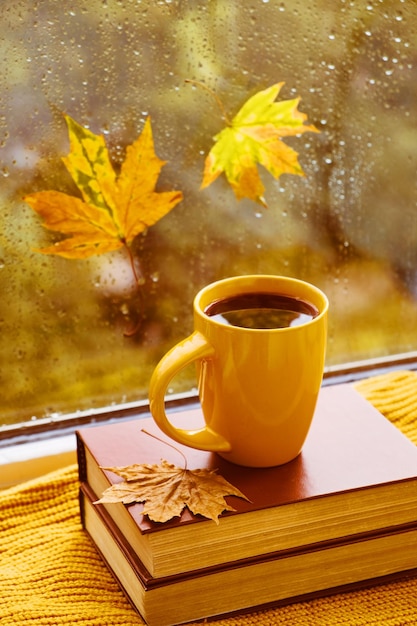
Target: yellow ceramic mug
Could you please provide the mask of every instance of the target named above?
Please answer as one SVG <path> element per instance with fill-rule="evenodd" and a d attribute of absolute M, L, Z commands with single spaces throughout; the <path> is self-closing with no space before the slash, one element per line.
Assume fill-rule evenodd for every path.
<path fill-rule="evenodd" d="M 205 287 L 196 296 L 194 302 L 194 332 L 169 351 L 158 364 L 151 379 L 149 395 L 152 415 L 162 431 L 176 441 L 191 447 L 216 452 L 229 461 L 245 466 L 264 467 L 287 463 L 299 454 L 309 431 L 323 375 L 326 340 L 328 301 L 325 295 L 315 286 L 296 279 L 271 275 L 248 275 L 221 280 Z M 296 301 L 307 301 L 315 310 L 315 316 L 298 325 L 278 328 L 248 328 L 225 324 L 206 312 L 209 306 L 218 301 L 225 301 L 241 294 L 271 294 L 288 296 Z M 165 412 L 165 394 L 171 380 L 179 370 L 196 360 L 199 383 L 199 395 L 205 422 L 205 427 L 193 431 L 176 428 L 168 419 Z"/>

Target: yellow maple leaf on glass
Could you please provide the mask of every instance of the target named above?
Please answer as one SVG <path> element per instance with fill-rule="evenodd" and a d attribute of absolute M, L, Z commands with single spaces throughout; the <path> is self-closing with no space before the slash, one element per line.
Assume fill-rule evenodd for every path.
<path fill-rule="evenodd" d="M 176 206 L 183 199 L 180 191 L 156 192 L 155 188 L 161 170 L 165 162 L 159 159 L 155 153 L 150 119 L 148 118 L 140 136 L 133 144 L 127 147 L 126 155 L 118 177 L 114 171 L 104 139 L 78 124 L 70 116 L 65 116 L 70 137 L 70 153 L 62 160 L 81 193 L 82 199 L 57 191 L 42 191 L 25 196 L 25 201 L 44 219 L 43 226 L 68 236 L 64 239 L 38 251 L 43 253 L 59 255 L 67 258 L 80 259 L 108 252 L 129 245 L 137 235 L 153 225 Z"/>
<path fill-rule="evenodd" d="M 258 171 L 257 164 L 261 164 L 277 179 L 284 173 L 300 175 L 304 174 L 298 160 L 298 153 L 281 140 L 285 137 L 299 135 L 306 132 L 319 132 L 314 126 L 304 124 L 308 116 L 298 111 L 299 98 L 275 102 L 283 83 L 281 82 L 257 93 L 247 100 L 230 124 L 214 137 L 215 143 L 206 159 L 201 188 L 208 187 L 223 171 L 237 199 L 248 198 L 266 207 L 263 195 L 265 190 Z"/>

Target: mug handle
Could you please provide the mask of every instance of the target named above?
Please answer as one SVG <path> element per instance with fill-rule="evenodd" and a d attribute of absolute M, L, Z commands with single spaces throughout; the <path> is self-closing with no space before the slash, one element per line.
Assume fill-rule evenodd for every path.
<path fill-rule="evenodd" d="M 177 442 L 196 449 L 218 452 L 226 452 L 231 450 L 231 445 L 224 437 L 207 426 L 197 430 L 188 430 L 177 428 L 168 420 L 165 410 L 165 397 L 168 386 L 174 375 L 187 365 L 196 360 L 214 356 L 214 349 L 204 336 L 199 331 L 195 331 L 190 336 L 177 344 L 163 357 L 154 370 L 150 383 L 149 391 L 150 409 L 155 422 L 164 433 Z"/>

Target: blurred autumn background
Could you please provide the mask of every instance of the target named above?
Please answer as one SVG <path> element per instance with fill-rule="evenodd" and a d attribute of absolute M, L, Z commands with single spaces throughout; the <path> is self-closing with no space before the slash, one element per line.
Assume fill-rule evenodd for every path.
<path fill-rule="evenodd" d="M 0 119 L 0 231 L 1 425 L 145 398 L 152 369 L 163 353 L 192 329 L 191 303 L 196 292 L 210 281 L 237 273 L 274 273 L 294 276 L 314 282 L 328 294 L 331 306 L 327 366 L 416 350 L 417 339 L 417 3 L 400 0 L 318 0 L 306 1 L 170 0 L 80 0 L 67 3 L 2 0 Z M 140 134 L 147 116 L 151 115 L 156 154 L 166 162 L 157 189 L 183 191 L 184 201 L 134 242 L 145 280 L 140 296 L 133 285 L 128 259 L 120 251 L 79 261 L 40 255 L 35 250 L 57 240 L 22 199 L 26 194 L 48 189 L 77 194 L 61 160 L 69 148 L 63 112 L 91 130 L 104 135 L 116 168 L 124 160 L 125 148 Z M 225 125 L 211 95 L 185 82 L 188 78 L 215 90 L 231 118 L 250 95 L 279 81 L 286 81 L 279 98 L 302 97 L 299 107 L 321 132 L 287 140 L 298 152 L 306 177 L 284 176 L 278 181 L 263 175 L 269 208 L 264 209 L 249 200 L 238 202 L 222 176 L 210 188 L 200 191 L 203 164 L 214 135 Z M 188 369 L 175 382 L 172 392 L 187 391 L 195 382 Z M 129 338 L 123 333 L 137 324 L 139 310 L 145 315 L 138 332 Z"/>

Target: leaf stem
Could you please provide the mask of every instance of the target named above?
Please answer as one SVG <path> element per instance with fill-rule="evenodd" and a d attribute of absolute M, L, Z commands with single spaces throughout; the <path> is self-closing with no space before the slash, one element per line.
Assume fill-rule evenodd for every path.
<path fill-rule="evenodd" d="M 231 122 L 229 118 L 222 102 L 216 93 L 208 87 L 203 83 L 190 79 L 185 79 L 185 83 L 189 83 L 202 88 L 208 92 L 215 100 L 221 112 L 222 117 L 228 126 L 231 126 Z"/>
<path fill-rule="evenodd" d="M 128 255 L 134 279 L 136 284 L 138 288 L 143 284 L 144 280 L 141 270 L 138 274 L 135 263 L 135 259 L 132 252 L 131 247 L 126 243 L 128 242 L 124 242 L 124 245 Z"/>
<path fill-rule="evenodd" d="M 151 433 L 145 429 L 141 429 L 141 432 L 172 448 L 182 456 L 184 460 L 184 470 L 187 470 L 187 459 L 183 452 L 177 448 L 177 447 L 170 443 L 158 437 L 158 436 Z"/>

